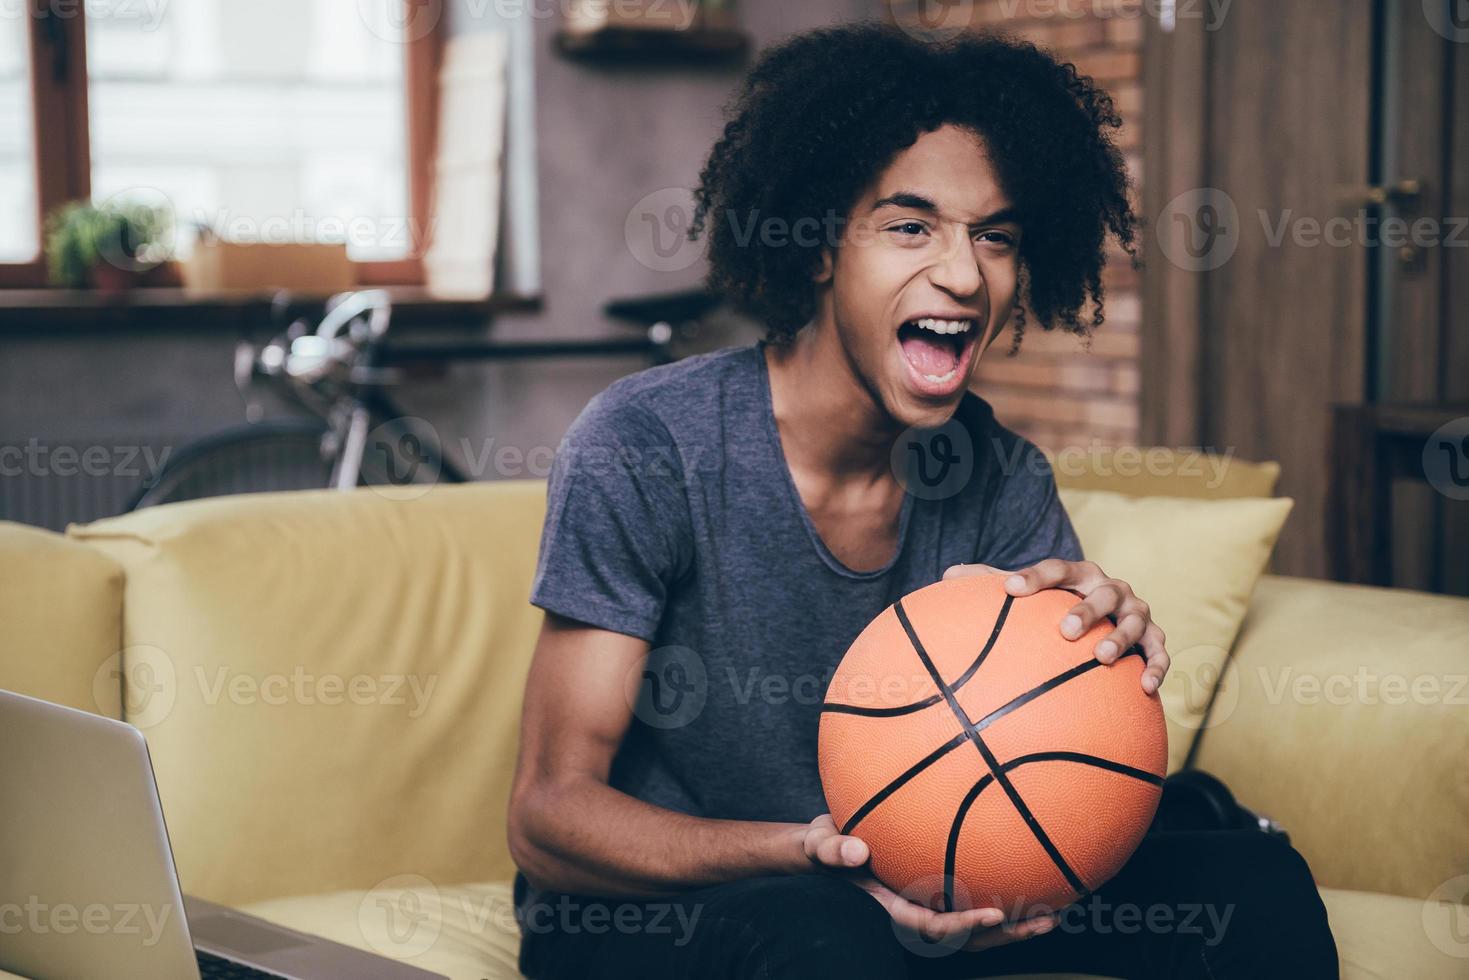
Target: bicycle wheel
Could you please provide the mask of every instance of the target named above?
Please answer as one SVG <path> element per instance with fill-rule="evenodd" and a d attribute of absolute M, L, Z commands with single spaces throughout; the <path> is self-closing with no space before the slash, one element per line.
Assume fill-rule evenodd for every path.
<path fill-rule="evenodd" d="M 327 488 L 330 484 L 331 464 L 326 447 L 327 425 L 313 419 L 281 419 L 237 427 L 199 440 L 171 455 L 156 477 L 143 484 L 130 502 L 127 511 L 180 501 L 235 494 Z M 364 460 L 361 484 L 382 484 L 390 482 L 371 461 Z"/>

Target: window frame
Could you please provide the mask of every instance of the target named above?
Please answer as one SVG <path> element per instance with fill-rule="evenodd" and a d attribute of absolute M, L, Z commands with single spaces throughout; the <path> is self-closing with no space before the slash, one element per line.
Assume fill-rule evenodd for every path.
<path fill-rule="evenodd" d="M 80 0 L 63 10 L 52 0 L 27 0 L 32 94 L 33 168 L 37 181 L 37 257 L 26 263 L 0 263 L 0 288 L 50 288 L 44 255 L 45 215 L 67 201 L 91 198 L 91 163 L 84 5 Z M 441 16 L 430 31 L 405 41 L 404 80 L 405 87 L 410 254 L 397 260 L 353 262 L 359 286 L 421 286 L 424 282 L 423 253 L 428 248 L 432 200 L 434 151 L 437 141 L 438 74 L 442 58 L 445 23 Z M 182 286 L 178 264 L 172 260 L 156 271 L 159 286 Z M 402 0 L 408 9 L 416 0 Z"/>

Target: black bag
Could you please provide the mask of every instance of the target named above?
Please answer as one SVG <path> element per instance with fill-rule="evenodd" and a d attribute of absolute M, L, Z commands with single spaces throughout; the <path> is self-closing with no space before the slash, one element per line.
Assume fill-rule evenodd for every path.
<path fill-rule="evenodd" d="M 1150 828 L 1152 832 L 1220 830 L 1255 830 L 1279 836 L 1289 842 L 1289 834 L 1277 823 L 1268 817 L 1259 815 L 1239 804 L 1225 784 L 1217 778 L 1201 770 L 1186 769 L 1165 779 L 1158 809 Z"/>

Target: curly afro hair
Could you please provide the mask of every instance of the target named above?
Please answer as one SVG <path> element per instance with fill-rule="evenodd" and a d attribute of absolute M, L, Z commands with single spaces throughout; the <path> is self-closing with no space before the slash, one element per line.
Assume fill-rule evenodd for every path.
<path fill-rule="evenodd" d="M 954 123 L 983 138 L 1001 186 L 1019 212 L 1024 229 L 1019 251 L 1021 278 L 1017 305 L 1027 306 L 1046 330 L 1058 327 L 1086 338 L 1103 320 L 1102 268 L 1108 231 L 1137 265 L 1135 217 L 1128 200 L 1129 177 L 1111 133 L 1122 123 L 1108 94 L 1068 63 L 1061 63 L 1034 45 L 998 34 L 966 34 L 941 42 L 923 40 L 891 25 L 867 22 L 801 33 L 764 52 L 725 111 L 729 120 L 702 169 L 689 236 L 694 240 L 710 225 L 708 287 L 738 310 L 766 324 L 770 343 L 788 344 L 816 312 L 815 273 L 826 241 L 835 241 L 858 198 L 898 154 L 927 132 Z M 778 243 L 749 236 L 750 219 L 779 222 L 786 229 L 837 227 L 835 236 L 787 236 Z M 1024 328 L 1024 309 L 1016 309 L 1013 354 Z M 1088 299 L 1093 309 L 1088 323 L 1081 316 Z"/>

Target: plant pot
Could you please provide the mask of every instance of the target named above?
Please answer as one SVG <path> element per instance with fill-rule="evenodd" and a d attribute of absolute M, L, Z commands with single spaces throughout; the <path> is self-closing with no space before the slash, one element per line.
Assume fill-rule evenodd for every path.
<path fill-rule="evenodd" d="M 105 297 L 114 297 L 121 296 L 139 285 L 142 277 L 139 272 L 120 268 L 105 261 L 95 265 L 89 270 L 88 279 L 89 286 Z"/>

